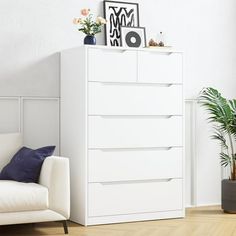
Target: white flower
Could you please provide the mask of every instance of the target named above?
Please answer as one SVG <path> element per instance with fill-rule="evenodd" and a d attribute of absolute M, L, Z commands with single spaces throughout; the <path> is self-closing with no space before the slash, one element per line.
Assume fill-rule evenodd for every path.
<path fill-rule="evenodd" d="M 96 20 L 96 23 L 99 24 L 106 24 L 107 20 L 106 22 L 106 19 L 102 18 L 104 17 L 98 16 Z"/>
<path fill-rule="evenodd" d="M 78 24 L 82 23 L 82 19 L 80 18 L 74 18 L 73 21 L 74 24 Z"/>

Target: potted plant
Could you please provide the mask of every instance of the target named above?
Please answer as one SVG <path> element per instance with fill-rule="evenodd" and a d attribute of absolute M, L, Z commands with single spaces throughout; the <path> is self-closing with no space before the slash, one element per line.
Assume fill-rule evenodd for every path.
<path fill-rule="evenodd" d="M 73 23 L 79 26 L 78 31 L 80 31 L 87 35 L 86 36 L 84 39 L 84 44 L 96 45 L 96 40 L 95 36 L 96 34 L 101 32 L 102 31 L 102 27 L 105 23 L 106 25 L 106 20 L 102 17 L 98 16 L 95 21 L 94 19 L 93 21 L 93 16 L 90 12 L 90 9 L 82 9 L 81 12 L 81 17 L 79 18 L 74 18 Z"/>
<path fill-rule="evenodd" d="M 208 111 L 209 115 L 208 121 L 214 125 L 214 133 L 212 136 L 212 138 L 219 141 L 221 145 L 220 159 L 221 165 L 226 168 L 230 168 L 230 175 L 228 179 L 222 180 L 222 186 L 221 190 L 222 198 L 222 209 L 226 212 L 232 213 L 236 213 L 236 150 L 235 152 L 236 144 L 236 99 L 228 100 L 221 95 L 216 89 L 212 88 L 204 88 L 200 94 L 200 101 L 203 107 Z"/>

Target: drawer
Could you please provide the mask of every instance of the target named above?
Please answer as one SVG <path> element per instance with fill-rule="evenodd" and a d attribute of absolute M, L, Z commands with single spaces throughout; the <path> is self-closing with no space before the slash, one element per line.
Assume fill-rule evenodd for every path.
<path fill-rule="evenodd" d="M 88 81 L 96 81 L 119 82 L 137 82 L 137 53 L 134 51 L 123 50 L 113 49 L 93 49 L 89 48 L 88 51 Z"/>
<path fill-rule="evenodd" d="M 113 215 L 124 214 L 143 213 L 163 211 L 174 210 L 178 210 L 182 209 L 183 205 L 182 200 L 182 179 L 173 179 L 168 181 L 168 180 L 145 182 L 134 182 L 136 183 L 128 182 L 118 183 L 114 184 L 108 183 L 103 184 L 99 183 L 93 183 L 89 184 L 89 203 L 89 216 L 100 216 Z"/>
<path fill-rule="evenodd" d="M 89 140 L 89 148 L 124 148 L 147 147 L 163 147 L 182 146 L 183 142 L 182 137 L 182 129 L 183 125 L 181 116 L 175 116 L 166 118 L 160 117 L 131 117 L 93 116 L 89 116 L 88 120 L 89 128 L 88 126 Z"/>
<path fill-rule="evenodd" d="M 180 53 L 160 53 L 151 51 L 149 52 L 138 52 L 138 81 L 140 82 L 155 83 L 166 83 L 170 84 L 175 83 L 182 83 L 183 72 L 182 69 L 182 54 Z"/>
<path fill-rule="evenodd" d="M 150 84 L 146 85 L 134 84 L 129 84 L 123 83 L 119 84 L 103 83 L 89 82 L 89 114 L 92 115 L 182 115 L 183 98 L 182 95 L 182 85 L 173 85 L 169 87 L 154 85 Z"/>
<path fill-rule="evenodd" d="M 115 181 L 138 180 L 151 180 L 155 179 L 178 178 L 183 178 L 182 169 L 182 148 L 168 148 L 166 149 L 155 149 L 139 150 L 135 149 L 129 150 L 89 150 L 88 154 L 89 158 L 89 182 L 100 182 Z"/>

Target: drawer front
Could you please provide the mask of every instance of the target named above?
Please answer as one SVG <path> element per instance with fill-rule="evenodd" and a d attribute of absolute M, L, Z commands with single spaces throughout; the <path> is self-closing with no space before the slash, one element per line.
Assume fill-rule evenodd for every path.
<path fill-rule="evenodd" d="M 182 209 L 183 205 L 182 200 L 182 179 L 173 179 L 169 181 L 157 182 L 153 181 L 149 182 L 122 183 L 114 184 L 109 184 L 93 183 L 89 184 L 89 216 L 101 216 L 122 214 L 143 213 L 162 211 L 174 210 L 178 210 Z"/>
<path fill-rule="evenodd" d="M 182 178 L 182 148 L 172 148 L 167 150 L 159 149 L 161 150 L 155 149 L 139 150 L 135 149 L 129 150 L 89 150 L 88 154 L 89 158 L 89 182 L 104 182 L 115 181 L 138 180 L 151 180 L 155 179 L 178 178 Z"/>
<path fill-rule="evenodd" d="M 106 49 L 88 49 L 88 81 L 95 81 L 118 82 L 133 82 L 137 81 L 137 54 L 135 51 Z"/>
<path fill-rule="evenodd" d="M 180 53 L 159 53 L 155 52 L 151 51 L 153 52 L 138 52 L 138 81 L 140 82 L 155 83 L 182 83 L 183 72 L 182 69 L 182 54 Z"/>
<path fill-rule="evenodd" d="M 148 85 L 128 84 L 124 83 L 114 85 L 110 83 L 99 83 L 89 82 L 89 114 L 92 115 L 182 115 L 182 85 L 173 85 L 169 87 L 165 87 L 156 85 Z"/>
<path fill-rule="evenodd" d="M 183 142 L 182 137 L 182 117 L 178 116 L 174 116 L 169 118 L 148 117 L 120 117 L 98 116 L 89 116 L 88 120 L 89 124 L 88 130 L 89 134 L 89 148 L 124 148 L 147 147 L 163 147 L 182 146 Z"/>

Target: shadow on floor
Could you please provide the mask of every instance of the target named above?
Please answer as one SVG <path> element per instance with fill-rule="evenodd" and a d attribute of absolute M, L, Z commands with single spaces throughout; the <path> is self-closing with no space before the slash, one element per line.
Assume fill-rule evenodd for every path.
<path fill-rule="evenodd" d="M 59 222 L 47 222 L 43 223 L 27 224 L 12 225 L 0 226 L 0 236 L 10 236 L 29 235 L 36 235 L 34 236 L 47 235 L 53 236 L 60 235 L 64 235 L 64 230 L 61 223 Z M 70 223 L 68 224 L 69 228 L 69 232 L 71 227 L 77 227 L 79 226 L 72 223 Z"/>

